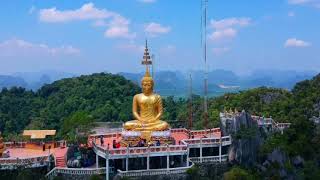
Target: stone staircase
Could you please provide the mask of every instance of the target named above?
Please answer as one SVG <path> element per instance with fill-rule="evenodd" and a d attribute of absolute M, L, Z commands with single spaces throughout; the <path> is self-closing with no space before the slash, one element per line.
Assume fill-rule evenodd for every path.
<path fill-rule="evenodd" d="M 56 167 L 66 167 L 66 164 L 65 157 L 63 156 L 59 157 L 56 157 Z"/>
<path fill-rule="evenodd" d="M 55 166 L 58 167 L 68 167 L 66 166 L 67 164 L 66 159 L 67 159 L 66 157 L 68 148 L 66 147 L 64 148 L 62 148 L 54 152 L 55 160 Z"/>

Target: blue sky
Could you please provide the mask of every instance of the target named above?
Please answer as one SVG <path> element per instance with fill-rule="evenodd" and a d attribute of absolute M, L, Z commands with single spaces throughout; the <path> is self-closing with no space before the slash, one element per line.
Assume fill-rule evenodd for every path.
<path fill-rule="evenodd" d="M 151 53 L 155 55 L 155 63 L 157 70 L 180 70 L 185 71 L 203 69 L 203 61 L 201 57 L 201 13 L 200 0 L 122 0 L 78 1 L 20 0 L 5 0 L 0 8 L 0 74 L 8 74 L 16 72 L 36 72 L 46 70 L 54 70 L 75 73 L 89 73 L 105 71 L 112 72 L 138 72 L 143 70 L 140 64 L 145 39 L 148 38 Z M 320 48 L 320 0 L 208 0 L 208 24 L 207 33 L 209 70 L 216 69 L 223 69 L 232 70 L 239 74 L 246 74 L 259 69 L 272 69 L 306 71 L 320 71 L 320 60 L 319 56 Z"/>

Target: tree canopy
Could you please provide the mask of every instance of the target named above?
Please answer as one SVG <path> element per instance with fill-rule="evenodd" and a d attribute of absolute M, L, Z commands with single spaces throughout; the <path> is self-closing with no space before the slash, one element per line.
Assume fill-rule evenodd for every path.
<path fill-rule="evenodd" d="M 4 132 L 4 136 L 21 133 L 24 128 L 43 129 L 59 129 L 62 127 L 67 127 L 68 122 L 76 123 L 80 123 L 81 119 L 77 120 L 70 118 L 77 112 L 85 112 L 90 115 L 91 121 L 103 121 L 107 122 L 116 121 L 126 121 L 132 119 L 131 107 L 132 99 L 135 94 L 140 92 L 139 86 L 126 79 L 122 76 L 104 73 L 97 73 L 99 74 L 85 75 L 74 78 L 70 78 L 64 79 L 45 85 L 36 92 L 26 90 L 23 88 L 14 87 L 10 89 L 3 88 L 0 94 L 0 131 Z"/>

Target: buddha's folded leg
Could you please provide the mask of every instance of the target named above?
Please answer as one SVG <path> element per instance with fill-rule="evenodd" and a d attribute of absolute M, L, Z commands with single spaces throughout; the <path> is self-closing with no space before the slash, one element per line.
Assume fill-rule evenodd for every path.
<path fill-rule="evenodd" d="M 124 129 L 128 130 L 141 131 L 160 131 L 167 130 L 169 127 L 168 123 L 167 123 L 164 121 L 159 121 L 151 123 L 142 124 L 141 122 L 137 120 L 132 120 L 134 121 L 129 121 L 124 124 Z"/>
<path fill-rule="evenodd" d="M 167 130 L 169 127 L 168 123 L 167 123 L 163 121 L 158 121 L 156 122 L 143 124 L 142 123 L 140 127 L 137 127 L 133 130 L 140 131 L 160 131 Z"/>
<path fill-rule="evenodd" d="M 158 120 L 157 122 L 151 122 L 151 123 L 149 122 L 143 123 L 142 122 L 140 126 L 135 128 L 135 130 L 140 131 L 153 131 L 157 130 L 154 128 L 159 124 Z"/>
<path fill-rule="evenodd" d="M 134 121 L 129 121 L 124 124 L 123 128 L 127 130 L 134 130 L 140 127 L 141 127 L 141 123 L 137 120 L 132 120 Z"/>
<path fill-rule="evenodd" d="M 168 123 L 164 121 L 160 121 L 157 125 L 154 126 L 154 130 L 159 131 L 167 130 L 169 127 Z"/>
<path fill-rule="evenodd" d="M 153 126 L 140 125 L 142 126 L 140 127 L 138 127 L 133 130 L 140 131 L 154 131 L 155 130 Z"/>

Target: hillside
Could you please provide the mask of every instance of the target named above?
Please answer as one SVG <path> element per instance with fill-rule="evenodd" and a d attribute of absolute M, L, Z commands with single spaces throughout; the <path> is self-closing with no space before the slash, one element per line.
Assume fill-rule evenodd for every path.
<path fill-rule="evenodd" d="M 311 79 L 302 81 L 296 84 L 292 91 L 280 89 L 262 87 L 236 93 L 229 93 L 219 97 L 209 99 L 209 127 L 219 125 L 219 111 L 223 111 L 223 109 L 236 108 L 239 110 L 243 109 L 252 114 L 263 116 L 272 116 L 275 121 L 282 122 L 291 122 L 291 127 L 282 134 L 278 133 L 261 137 L 263 140 L 261 146 L 256 150 L 258 155 L 257 160 L 254 165 L 248 167 L 245 163 L 235 163 L 231 170 L 225 173 L 224 179 L 320 179 L 320 95 L 320 74 Z M 177 101 L 173 101 L 169 98 L 167 102 L 167 116 L 170 117 L 174 116 L 180 119 L 188 119 L 188 112 L 180 109 L 187 109 L 187 100 L 180 99 Z M 203 118 L 201 118 L 203 112 L 201 108 L 203 100 L 199 97 L 194 97 L 194 106 L 193 111 L 195 128 L 203 128 Z M 248 129 L 244 129 L 242 133 L 248 132 Z M 206 179 L 209 177 L 199 177 L 199 179 Z M 270 163 L 270 159 L 275 159 Z"/>
<path fill-rule="evenodd" d="M 64 119 L 77 112 L 85 112 L 91 116 L 95 121 L 123 121 L 131 119 L 131 105 L 133 95 L 141 91 L 138 86 L 118 75 L 101 73 L 97 74 L 82 76 L 75 78 L 69 78 L 57 81 L 53 83 L 44 86 L 36 92 L 26 90 L 22 88 L 3 89 L 0 94 L 0 123 L 0 129 L 5 135 L 15 133 L 19 133 L 25 128 L 56 129 L 61 128 Z"/>
<path fill-rule="evenodd" d="M 10 88 L 15 86 L 22 87 L 26 87 L 27 85 L 27 83 L 23 78 L 11 76 L 5 75 L 0 75 L 0 88 L 4 88 L 5 87 Z"/>
<path fill-rule="evenodd" d="M 254 167 L 242 167 L 245 169 L 234 168 L 227 173 L 225 177 L 249 178 L 252 171 L 258 178 L 277 179 L 320 179 L 320 122 L 320 74 L 309 80 L 305 80 L 296 84 L 291 92 L 271 91 L 266 94 L 262 88 L 256 95 L 252 95 L 242 99 L 240 94 L 244 97 L 251 91 L 241 93 L 229 98 L 229 102 L 234 102 L 237 107 L 246 106 L 246 103 L 253 110 L 261 115 L 272 115 L 276 120 L 285 121 L 292 123 L 289 129 L 282 134 L 277 133 L 267 137 L 259 151 L 259 159 Z M 244 176 L 240 173 L 247 173 L 249 176 Z M 277 159 L 272 162 L 271 158 Z M 271 161 L 272 165 L 268 165 Z"/>

